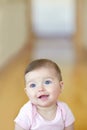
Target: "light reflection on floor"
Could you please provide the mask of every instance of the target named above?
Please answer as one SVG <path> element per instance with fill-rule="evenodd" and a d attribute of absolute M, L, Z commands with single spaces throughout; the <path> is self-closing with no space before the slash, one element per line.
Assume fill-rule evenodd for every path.
<path fill-rule="evenodd" d="M 35 43 L 35 49 L 33 54 L 33 58 L 35 59 L 40 58 L 48 58 L 53 60 L 57 62 L 62 65 L 63 64 L 70 64 L 72 65 L 74 63 L 75 59 L 75 53 L 74 46 L 71 40 L 69 39 L 58 39 L 54 40 L 56 39 L 52 40 L 53 39 L 49 40 L 50 39 L 46 40 L 42 39 L 44 40 L 37 40 Z"/>

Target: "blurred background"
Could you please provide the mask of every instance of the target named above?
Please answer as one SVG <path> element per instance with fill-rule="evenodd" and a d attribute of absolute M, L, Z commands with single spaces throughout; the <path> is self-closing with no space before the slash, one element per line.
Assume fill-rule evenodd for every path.
<path fill-rule="evenodd" d="M 24 82 L 24 72 L 27 65 L 31 60 L 39 58 L 48 58 L 53 60 L 60 66 L 65 86 L 60 98 L 62 100 L 68 103 L 74 114 L 76 119 L 75 126 L 75 130 L 87 130 L 87 13 L 87 0 L 0 0 L 0 130 L 10 130 L 14 129 L 14 119 L 18 113 L 22 105 L 29 100 L 24 92 L 25 83 Z"/>

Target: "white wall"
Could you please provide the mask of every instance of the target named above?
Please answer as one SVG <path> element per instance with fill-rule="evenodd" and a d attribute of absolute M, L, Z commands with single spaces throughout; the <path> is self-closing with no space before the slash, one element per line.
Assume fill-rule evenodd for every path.
<path fill-rule="evenodd" d="M 75 0 L 53 0 L 55 1 L 51 0 L 32 0 L 32 4 L 33 20 L 33 27 L 34 31 L 38 34 L 36 35 L 62 35 L 60 34 L 65 35 L 71 35 L 75 32 L 76 26 L 76 22 L 75 24 L 76 20 L 75 18 L 76 13 L 75 10 L 76 12 L 75 5 Z"/>
<path fill-rule="evenodd" d="M 18 52 L 19 49 L 21 49 L 21 47 L 25 44 L 27 33 L 26 21 L 25 14 L 26 4 L 22 1 L 20 2 L 15 2 L 0 4 L 0 66 L 1 66 L 13 55 L 17 52 Z"/>

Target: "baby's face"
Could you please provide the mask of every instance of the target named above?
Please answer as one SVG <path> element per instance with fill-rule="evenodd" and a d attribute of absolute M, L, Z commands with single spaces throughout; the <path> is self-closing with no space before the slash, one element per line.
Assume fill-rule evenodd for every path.
<path fill-rule="evenodd" d="M 48 67 L 50 68 L 43 68 L 45 67 L 34 70 L 30 72 L 25 75 L 26 87 L 26 89 L 25 89 L 28 96 L 32 103 L 36 105 L 45 107 L 50 106 L 54 104 L 55 104 L 58 99 L 60 92 L 61 94 L 62 85 L 63 87 L 63 82 L 58 80 L 58 75 L 55 70 L 55 69 Z"/>

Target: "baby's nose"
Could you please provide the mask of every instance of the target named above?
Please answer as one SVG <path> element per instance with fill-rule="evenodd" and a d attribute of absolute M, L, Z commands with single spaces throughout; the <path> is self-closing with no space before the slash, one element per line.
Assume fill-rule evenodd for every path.
<path fill-rule="evenodd" d="M 40 85 L 38 90 L 40 91 L 44 91 L 45 89 L 44 85 Z"/>

